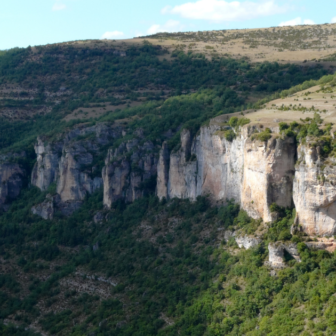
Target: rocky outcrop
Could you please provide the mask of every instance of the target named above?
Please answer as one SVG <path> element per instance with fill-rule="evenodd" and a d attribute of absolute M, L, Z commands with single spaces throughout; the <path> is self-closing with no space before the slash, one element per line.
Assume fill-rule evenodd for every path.
<path fill-rule="evenodd" d="M 79 208 L 87 194 L 91 194 L 103 186 L 99 158 L 103 156 L 107 146 L 115 139 L 121 137 L 122 129 L 110 126 L 104 123 L 100 123 L 90 127 L 86 124 L 79 125 L 65 134 L 60 135 L 58 139 L 51 141 L 47 138 L 38 137 L 35 147 L 35 151 L 37 155 L 37 161 L 33 169 L 31 180 L 32 185 L 39 187 L 43 191 L 47 190 L 52 183 L 56 183 L 56 189 L 59 196 L 59 201 L 53 205 L 65 215 L 69 215 Z M 52 212 L 50 203 L 48 200 L 31 210 L 43 217 L 50 217 Z"/>
<path fill-rule="evenodd" d="M 170 153 L 170 159 L 167 158 L 167 148 L 162 147 L 158 169 L 157 194 L 159 198 L 171 198 L 175 197 L 195 199 L 198 195 L 208 195 L 215 200 L 224 202 L 228 199 L 232 199 L 246 210 L 250 216 L 256 219 L 261 218 L 267 222 L 272 221 L 273 217 L 269 209 L 271 204 L 275 203 L 284 207 L 292 206 L 292 186 L 296 153 L 296 147 L 293 138 L 288 137 L 282 138 L 275 134 L 267 141 L 251 140 L 251 134 L 256 130 L 256 126 L 245 126 L 236 134 L 236 138 L 231 141 L 226 140 L 223 133 L 227 127 L 222 128 L 220 123 L 213 122 L 210 126 L 202 127 L 199 134 L 192 141 L 190 132 L 186 130 L 181 132 L 181 148 L 176 152 Z M 168 161 L 169 168 L 167 173 Z"/>
<path fill-rule="evenodd" d="M 266 264 L 274 268 L 282 268 L 286 266 L 285 259 L 285 251 L 298 262 L 302 262 L 301 261 L 297 248 L 295 244 L 290 242 L 282 243 L 284 242 L 277 242 L 273 243 L 269 243 L 268 247 L 269 255 L 269 259 L 267 263 Z"/>
<path fill-rule="evenodd" d="M 334 159 L 323 159 L 320 153 L 320 148 L 313 143 L 309 138 L 306 143 L 298 147 L 298 162 L 295 168 L 295 176 L 293 190 L 293 195 L 297 216 L 295 221 L 297 229 L 301 229 L 305 232 L 310 235 L 331 236 L 336 234 L 336 169 Z"/>
<path fill-rule="evenodd" d="M 284 260 L 284 250 L 283 246 L 281 242 L 278 242 L 274 243 L 270 243 L 268 246 L 269 256 L 268 265 L 274 268 L 282 268 L 286 266 Z"/>
<path fill-rule="evenodd" d="M 315 236 L 314 241 L 309 241 L 305 242 L 306 246 L 310 249 L 323 250 L 325 250 L 331 253 L 333 253 L 336 249 L 336 239 L 333 237 L 320 237 L 316 238 Z"/>
<path fill-rule="evenodd" d="M 24 170 L 18 163 L 12 163 L 13 159 L 17 158 L 21 158 L 25 157 L 25 153 L 20 154 L 14 154 L 2 155 L 0 158 L 0 209 L 7 211 L 9 207 L 11 201 L 18 197 L 20 193 L 24 183 L 24 179 L 26 174 Z"/>
<path fill-rule="evenodd" d="M 244 154 L 244 176 L 242 190 L 242 197 L 241 202 L 242 208 L 246 210 L 249 215 L 254 218 L 262 218 L 266 222 L 271 222 L 273 219 L 270 209 L 270 205 L 274 203 L 283 207 L 292 207 L 292 189 L 294 174 L 294 169 L 296 154 L 296 146 L 292 137 L 287 137 L 283 139 L 280 137 L 274 136 L 266 142 L 258 141 L 254 141 L 249 138 L 245 143 Z"/>
<path fill-rule="evenodd" d="M 248 249 L 256 246 L 260 244 L 262 240 L 260 238 L 247 236 L 248 235 L 243 235 L 245 236 L 240 236 L 235 238 L 235 240 L 239 247 L 240 248 L 245 247 L 243 248 Z"/>
<path fill-rule="evenodd" d="M 36 186 L 43 191 L 47 190 L 50 185 L 57 180 L 59 173 L 59 160 L 61 156 L 62 152 L 63 142 L 49 143 L 41 137 L 37 137 L 37 142 L 34 147 L 37 157 L 37 161 L 33 169 L 31 177 L 31 184 Z"/>
<path fill-rule="evenodd" d="M 98 152 L 99 148 L 94 144 L 84 143 L 76 142 L 65 146 L 63 152 L 59 165 L 59 171 L 60 175 L 57 184 L 57 192 L 60 196 L 63 202 L 72 201 L 81 201 L 85 199 L 86 194 L 91 194 L 102 186 L 102 177 L 90 177 L 94 172 L 92 167 L 93 157 L 92 152 Z"/>
<path fill-rule="evenodd" d="M 43 218 L 44 219 L 49 220 L 53 219 L 54 215 L 54 212 L 57 205 L 60 201 L 59 195 L 51 196 L 53 195 L 48 194 L 46 197 L 45 201 L 32 207 L 31 212 L 32 210 L 32 213 Z"/>
<path fill-rule="evenodd" d="M 194 156 L 195 148 L 191 149 L 192 143 L 192 139 L 190 131 L 184 129 L 181 133 L 181 148 L 177 151 L 171 153 L 170 158 L 170 163 L 168 177 L 168 183 L 167 190 L 169 198 L 188 198 L 195 199 L 197 195 L 197 161 L 192 159 L 191 155 L 192 151 Z M 160 175 L 162 174 L 160 171 Z"/>
<path fill-rule="evenodd" d="M 104 205 L 110 207 L 116 201 L 121 199 L 127 202 L 132 202 L 145 194 L 146 190 L 151 189 L 150 182 L 156 177 L 158 160 L 153 143 L 147 141 L 142 144 L 142 134 L 139 134 L 140 139 L 136 138 L 123 143 L 117 149 L 109 149 L 105 161 L 105 165 L 102 172 L 104 187 Z"/>
<path fill-rule="evenodd" d="M 169 170 L 169 164 L 170 156 L 168 146 L 166 142 L 164 142 L 161 149 L 159 154 L 159 158 L 157 168 L 157 194 L 160 195 L 160 198 L 168 198 L 168 192 Z"/>

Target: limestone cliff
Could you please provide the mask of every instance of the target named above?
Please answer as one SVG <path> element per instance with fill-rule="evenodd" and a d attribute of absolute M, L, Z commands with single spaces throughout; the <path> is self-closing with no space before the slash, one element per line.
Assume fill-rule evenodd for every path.
<path fill-rule="evenodd" d="M 52 183 L 56 183 L 56 189 L 59 196 L 59 201 L 54 204 L 61 212 L 67 215 L 70 214 L 79 207 L 87 194 L 91 194 L 103 185 L 103 181 L 101 175 L 101 168 L 103 161 L 102 157 L 107 151 L 106 146 L 113 142 L 114 139 L 121 137 L 122 129 L 102 123 L 92 126 L 85 124 L 79 125 L 65 134 L 61 134 L 58 138 L 52 141 L 45 137 L 39 137 L 35 146 L 35 150 L 37 157 L 37 161 L 34 166 L 31 178 L 31 183 L 39 188 L 43 191 L 47 190 Z M 50 218 L 50 204 L 46 200 L 46 203 L 32 209 L 33 213 L 40 214 L 41 212 L 43 218 Z M 48 207 L 48 215 L 43 212 Z"/>
<path fill-rule="evenodd" d="M 251 134 L 256 129 L 247 125 L 237 131 L 236 137 L 231 141 L 226 140 L 223 134 L 223 129 L 219 123 L 214 122 L 208 126 L 202 127 L 199 134 L 191 141 L 190 131 L 185 130 L 181 132 L 181 148 L 176 152 L 172 152 L 168 160 L 167 155 L 167 150 L 165 146 L 161 151 L 158 169 L 157 194 L 159 198 L 171 198 L 175 197 L 195 199 L 198 195 L 208 195 L 215 200 L 224 202 L 228 199 L 232 199 L 241 205 L 252 218 L 262 218 L 267 222 L 273 220 L 269 208 L 272 202 L 285 207 L 292 205 L 292 185 L 296 152 L 296 147 L 293 138 L 287 137 L 283 138 L 275 135 L 267 141 L 251 140 Z M 167 172 L 168 161 L 169 167 Z"/>
<path fill-rule="evenodd" d="M 141 129 L 135 130 L 133 139 L 118 142 L 118 146 L 114 145 L 116 139 L 122 139 L 126 134 L 122 128 L 103 123 L 94 125 L 80 124 L 52 141 L 45 137 L 39 137 L 35 146 L 37 160 L 32 172 L 31 183 L 44 191 L 55 182 L 60 201 L 54 206 L 65 214 L 69 214 L 79 207 L 84 198 L 102 186 L 104 190 L 104 205 L 110 208 L 113 202 L 121 199 L 130 203 L 153 188 L 153 179 L 157 176 L 156 191 L 159 198 L 189 198 L 194 200 L 200 195 L 209 195 L 215 202 L 225 202 L 230 199 L 237 203 L 253 218 L 262 218 L 266 223 L 275 219 L 269 208 L 274 203 L 283 207 L 291 207 L 294 201 L 297 213 L 294 230 L 302 230 L 310 235 L 331 236 L 336 234 L 336 181 L 335 158 L 324 158 L 318 145 L 308 138 L 306 142 L 297 148 L 294 137 L 287 137 L 279 133 L 279 126 L 271 126 L 272 132 L 265 142 L 254 138 L 254 134 L 263 131 L 263 126 L 256 123 L 233 129 L 236 135 L 227 141 L 225 134 L 231 128 L 222 122 L 222 117 L 218 117 L 210 121 L 209 126 L 203 126 L 196 135 L 187 130 L 181 130 L 181 146 L 170 151 L 166 142 L 159 148 L 145 138 Z M 24 174 L 20 166 L 5 161 L 0 168 L 1 191 L 0 196 L 1 207 L 11 198 L 15 198 L 20 191 Z"/>
<path fill-rule="evenodd" d="M 120 199 L 128 202 L 132 202 L 136 199 L 144 195 L 146 189 L 150 188 L 149 184 L 154 176 L 155 179 L 157 172 L 157 166 L 158 160 L 153 143 L 149 141 L 142 141 L 142 137 L 140 133 L 139 138 L 135 138 L 126 142 L 121 143 L 116 149 L 109 149 L 105 161 L 105 165 L 102 172 L 104 191 L 104 206 L 111 207 L 112 203 Z"/>
<path fill-rule="evenodd" d="M 62 153 L 63 142 L 48 143 L 47 140 L 42 137 L 38 137 L 36 143 L 34 147 L 37 157 L 37 161 L 33 169 L 31 177 L 31 184 L 36 186 L 44 192 L 54 181 L 55 183 L 59 173 L 59 160 Z"/>
<path fill-rule="evenodd" d="M 249 138 L 245 143 L 244 154 L 244 175 L 242 189 L 242 197 L 241 202 L 242 208 L 246 210 L 251 217 L 256 218 L 263 218 L 264 222 L 269 222 L 273 220 L 270 209 L 270 205 L 274 203 L 283 207 L 292 207 L 292 187 L 293 183 L 296 148 L 293 137 L 282 138 L 277 136 L 272 136 L 267 142 L 261 141 L 254 141 Z"/>
<path fill-rule="evenodd" d="M 75 142 L 65 146 L 63 152 L 59 165 L 59 171 L 60 175 L 57 184 L 57 192 L 60 196 L 63 202 L 72 201 L 80 201 L 84 199 L 87 193 L 91 194 L 102 185 L 102 179 L 99 177 L 90 178 L 92 171 L 93 154 L 86 149 L 84 144 Z M 98 149 L 94 145 L 92 149 L 98 151 Z"/>
<path fill-rule="evenodd" d="M 297 214 L 296 221 L 297 228 L 300 228 L 310 235 L 331 236 L 336 234 L 336 171 L 334 159 L 323 159 L 320 148 L 311 140 L 307 139 L 306 144 L 298 146 L 298 162 L 295 168 L 295 176 L 293 190 L 293 196 Z"/>

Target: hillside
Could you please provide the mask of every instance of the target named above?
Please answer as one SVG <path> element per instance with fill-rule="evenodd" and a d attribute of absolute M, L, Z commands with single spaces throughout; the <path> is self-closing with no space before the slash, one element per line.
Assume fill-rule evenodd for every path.
<path fill-rule="evenodd" d="M 0 335 L 105 335 L 213 336 L 218 335 L 331 335 L 335 333 L 335 313 L 336 185 L 335 156 L 336 80 L 331 63 L 311 59 L 333 55 L 333 25 L 238 31 L 164 34 L 125 41 L 80 41 L 1 52 L 0 60 Z M 244 55 L 228 50 L 226 44 L 236 43 L 250 49 Z M 277 62 L 271 48 L 278 53 L 290 53 L 284 59 L 292 62 Z M 257 59 L 252 46 L 264 51 L 266 58 Z M 215 56 L 209 46 L 215 46 L 215 34 L 221 45 Z M 317 42 L 305 47 L 309 39 Z"/>
<path fill-rule="evenodd" d="M 174 48 L 186 51 L 205 53 L 210 56 L 219 55 L 225 55 L 236 58 L 247 57 L 253 62 L 267 61 L 294 62 L 308 62 L 334 60 L 329 56 L 334 54 L 336 46 L 335 40 L 336 24 L 325 24 L 323 25 L 309 25 L 252 29 L 207 31 L 179 33 L 161 33 L 150 36 L 150 39 L 169 48 Z M 335 66 L 335 63 L 330 62 L 326 66 Z"/>

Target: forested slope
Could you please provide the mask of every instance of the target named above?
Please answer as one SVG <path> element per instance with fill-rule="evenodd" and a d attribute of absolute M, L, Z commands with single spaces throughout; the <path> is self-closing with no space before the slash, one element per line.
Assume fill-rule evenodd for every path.
<path fill-rule="evenodd" d="M 32 207 L 59 193 L 56 180 L 43 191 L 33 185 L 31 177 L 39 153 L 36 147 L 37 139 L 56 147 L 62 142 L 62 152 L 51 152 L 63 164 L 72 147 L 74 160 L 79 163 L 75 168 L 87 179 L 101 176 L 102 166 L 129 162 L 130 177 L 145 173 L 135 163 L 138 148 L 156 157 L 164 140 L 171 151 L 179 151 L 181 130 L 188 129 L 193 135 L 213 117 L 260 107 L 269 99 L 281 96 L 280 91 L 309 80 L 317 80 L 329 72 L 320 66 L 281 65 L 276 63 L 251 64 L 245 60 L 217 57 L 210 60 L 201 55 L 178 53 L 170 61 L 159 59 L 166 50 L 146 43 L 142 46 L 119 50 L 74 48 L 67 46 L 49 46 L 4 52 L 0 57 L 0 78 L 2 97 L 0 111 L 2 118 L 0 125 L 1 166 L 15 165 L 23 171 L 18 197 L 6 198 L 0 214 L 0 302 L 1 334 L 8 335 L 103 335 L 333 335 L 335 331 L 335 256 L 325 251 L 308 250 L 300 235 L 289 233 L 295 217 L 295 209 L 274 207 L 278 219 L 263 231 L 261 244 L 248 250 L 240 249 L 228 232 L 237 231 L 252 234 L 262 226 L 261 220 L 252 219 L 229 199 L 225 205 L 212 203 L 208 197 L 198 197 L 195 202 L 180 199 L 160 200 L 155 196 L 156 180 L 145 179 L 136 187 L 143 193 L 131 203 L 120 197 L 108 207 L 103 206 L 103 188 L 86 193 L 78 209 L 68 216 L 57 210 L 50 220 L 32 213 Z M 282 240 L 296 242 L 302 262 L 298 263 L 286 254 L 286 268 L 274 271 L 264 264 L 268 257 L 268 243 Z M 107 128 L 109 137 L 102 139 L 91 130 L 103 126 Z M 102 108 L 103 113 L 84 116 L 79 110 Z M 92 154 L 92 161 L 79 161 L 83 151 L 88 158 Z M 105 161 L 107 155 L 113 156 L 110 163 Z M 77 117 L 66 121 L 69 115 Z M 310 87 L 317 82 L 305 83 Z"/>

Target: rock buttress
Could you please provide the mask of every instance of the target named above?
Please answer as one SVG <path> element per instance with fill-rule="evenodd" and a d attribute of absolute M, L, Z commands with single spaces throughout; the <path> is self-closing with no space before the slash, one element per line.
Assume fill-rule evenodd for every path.
<path fill-rule="evenodd" d="M 298 162 L 295 168 L 295 176 L 293 190 L 293 197 L 297 215 L 295 220 L 297 227 L 300 227 L 306 233 L 310 235 L 331 236 L 336 234 L 336 171 L 334 159 L 323 159 L 320 154 L 320 148 L 307 139 L 306 144 L 298 146 Z"/>

